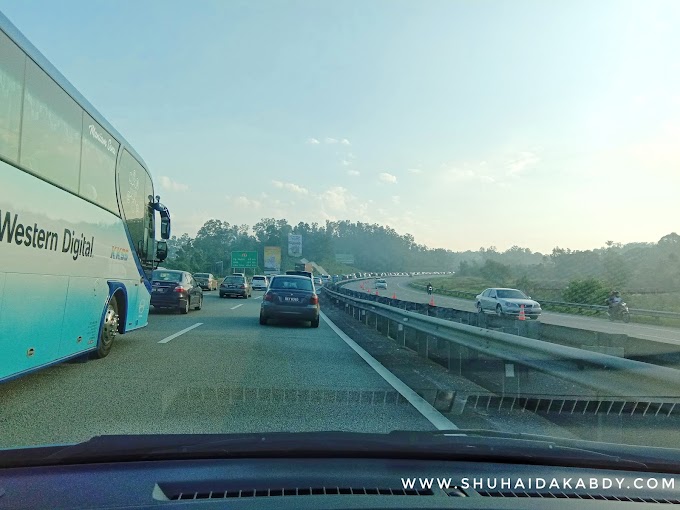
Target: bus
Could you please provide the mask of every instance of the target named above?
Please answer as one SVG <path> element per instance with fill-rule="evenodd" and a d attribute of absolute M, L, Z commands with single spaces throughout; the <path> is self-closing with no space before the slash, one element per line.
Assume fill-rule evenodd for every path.
<path fill-rule="evenodd" d="M 102 358 L 109 355 L 115 336 L 147 325 L 151 290 L 149 275 L 167 255 L 167 242 L 156 239 L 156 225 L 159 218 L 161 240 L 170 237 L 170 213 L 154 193 L 152 180 L 144 161 L 125 140 L 0 12 L 0 383 L 39 369 L 80 356 Z"/>

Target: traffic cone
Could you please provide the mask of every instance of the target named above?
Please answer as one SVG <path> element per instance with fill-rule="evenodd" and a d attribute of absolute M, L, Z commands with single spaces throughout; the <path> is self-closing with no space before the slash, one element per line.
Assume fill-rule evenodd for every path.
<path fill-rule="evenodd" d="M 377 296 L 379 296 L 379 293 L 377 289 L 375 292 L 376 297 Z"/>
<path fill-rule="evenodd" d="M 393 293 L 392 298 L 394 300 L 398 299 L 396 297 L 396 293 Z"/>
<path fill-rule="evenodd" d="M 429 306 L 435 306 L 434 297 L 432 296 L 429 303 Z"/>
<path fill-rule="evenodd" d="M 518 320 L 523 321 L 527 320 L 526 319 L 524 307 L 524 305 L 521 305 Z"/>

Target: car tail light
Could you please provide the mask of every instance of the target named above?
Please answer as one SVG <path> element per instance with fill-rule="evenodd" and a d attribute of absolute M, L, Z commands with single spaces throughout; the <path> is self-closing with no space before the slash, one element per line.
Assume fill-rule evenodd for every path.
<path fill-rule="evenodd" d="M 174 292 L 185 292 L 186 290 L 185 288 L 181 286 L 177 286 L 176 288 L 175 286 Z"/>
<path fill-rule="evenodd" d="M 311 304 L 315 305 L 319 303 L 318 296 L 315 294 L 314 293 L 310 299 L 310 304 Z"/>
<path fill-rule="evenodd" d="M 245 289 L 247 287 L 243 284 L 241 285 L 240 286 L 241 289 Z"/>
<path fill-rule="evenodd" d="M 275 300 L 272 298 L 274 298 L 273 294 L 269 293 L 265 293 L 264 297 L 263 295 L 263 300 L 266 301 L 271 301 Z"/>

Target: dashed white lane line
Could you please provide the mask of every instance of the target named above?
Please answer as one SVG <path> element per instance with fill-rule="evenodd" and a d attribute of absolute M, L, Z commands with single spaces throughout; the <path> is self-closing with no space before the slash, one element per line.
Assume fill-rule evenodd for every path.
<path fill-rule="evenodd" d="M 458 427 L 444 416 L 413 390 L 392 373 L 360 346 L 350 338 L 342 331 L 321 311 L 320 316 L 343 341 L 350 347 L 372 368 L 391 386 L 400 394 L 438 430 L 445 430 L 458 429 Z"/>
<path fill-rule="evenodd" d="M 232 310 L 234 310 L 244 305 L 242 304 L 237 304 L 239 305 L 234 305 L 236 306 L 229 308 Z"/>
<path fill-rule="evenodd" d="M 159 344 L 163 344 L 167 343 L 175 338 L 176 338 L 198 327 L 204 323 L 197 323 L 193 325 L 178 332 L 163 339 L 158 342 Z"/>

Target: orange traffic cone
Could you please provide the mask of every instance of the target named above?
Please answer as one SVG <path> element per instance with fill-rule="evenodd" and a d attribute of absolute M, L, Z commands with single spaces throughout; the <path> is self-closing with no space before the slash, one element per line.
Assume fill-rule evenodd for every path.
<path fill-rule="evenodd" d="M 432 296 L 429 303 L 430 306 L 435 306 L 434 297 Z"/>
<path fill-rule="evenodd" d="M 527 320 L 526 319 L 524 307 L 524 305 L 521 305 L 518 320 L 523 321 Z"/>
<path fill-rule="evenodd" d="M 376 297 L 377 296 L 379 296 L 379 293 L 377 289 L 375 292 Z"/>
<path fill-rule="evenodd" d="M 396 297 L 396 293 L 393 293 L 392 298 L 392 299 L 396 300 L 397 299 Z"/>

